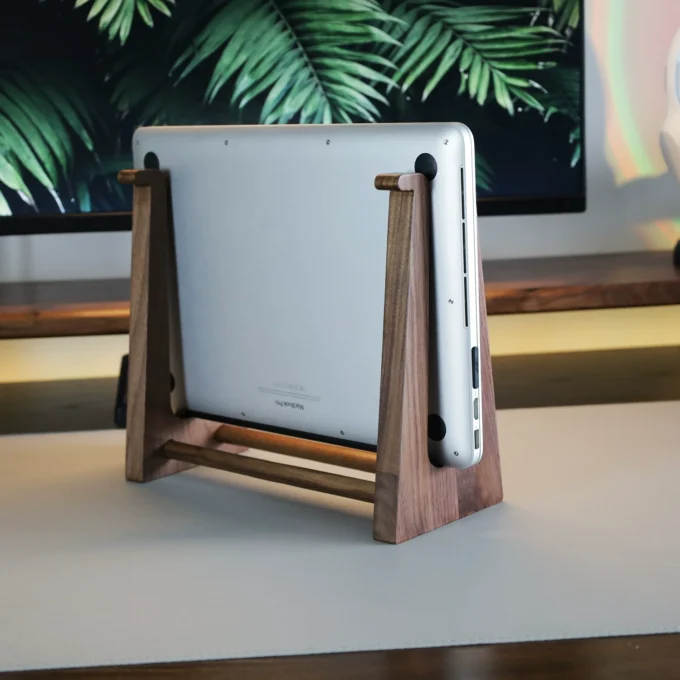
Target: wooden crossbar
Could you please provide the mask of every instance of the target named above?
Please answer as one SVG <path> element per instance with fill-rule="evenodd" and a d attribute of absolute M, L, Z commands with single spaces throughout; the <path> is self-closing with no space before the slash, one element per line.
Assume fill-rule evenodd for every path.
<path fill-rule="evenodd" d="M 214 438 L 221 443 L 277 453 L 358 470 L 375 473 L 377 456 L 374 452 L 362 450 L 272 433 L 252 428 L 232 425 L 222 425 L 215 433 Z"/>
<path fill-rule="evenodd" d="M 166 458 L 190 464 L 214 468 L 261 479 L 372 503 L 375 496 L 375 482 L 260 459 L 213 449 L 178 442 L 170 440 L 162 448 L 159 454 Z"/>

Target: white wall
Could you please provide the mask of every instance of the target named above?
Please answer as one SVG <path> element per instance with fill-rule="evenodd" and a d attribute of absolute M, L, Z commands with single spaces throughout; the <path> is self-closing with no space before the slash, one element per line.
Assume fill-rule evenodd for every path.
<path fill-rule="evenodd" d="M 588 209 L 584 214 L 493 218 L 482 219 L 480 227 L 484 257 L 490 259 L 662 249 L 668 249 L 680 236 L 679 222 L 671 219 L 680 216 L 680 187 L 667 173 L 659 152 L 658 135 L 664 113 L 664 71 L 666 56 L 674 33 L 680 26 L 680 1 L 674 0 L 587 0 L 586 27 L 588 38 L 586 69 L 586 152 L 588 183 Z M 0 238 L 0 281 L 76 279 L 123 277 L 129 274 L 130 234 L 88 234 Z M 627 167 L 622 159 L 628 152 L 627 146 L 640 146 L 642 155 L 651 161 Z M 620 128 L 629 137 L 622 141 L 616 137 Z M 644 91 L 643 107 L 635 94 Z M 610 84 L 616 84 L 616 92 L 612 95 Z"/>
<path fill-rule="evenodd" d="M 119 233 L 70 234 L 6 237 L 0 238 L 0 282 L 40 280 L 44 281 L 59 280 L 120 278 L 129 276 L 131 255 L 131 233 Z"/>

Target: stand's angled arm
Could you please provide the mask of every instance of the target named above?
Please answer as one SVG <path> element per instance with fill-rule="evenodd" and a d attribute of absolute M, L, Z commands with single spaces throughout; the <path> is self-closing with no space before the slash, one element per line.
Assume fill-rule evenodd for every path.
<path fill-rule="evenodd" d="M 374 522 L 374 539 L 392 543 L 399 543 L 502 501 L 502 492 L 493 386 L 481 258 L 479 263 L 480 327 L 480 370 L 483 387 L 482 404 L 485 431 L 483 457 L 479 464 L 464 470 L 434 467 L 429 461 L 427 430 L 428 404 L 428 370 L 429 322 L 430 198 L 429 183 L 422 174 L 408 175 L 381 175 L 376 178 L 376 188 L 390 191 L 383 347 Z"/>
<path fill-rule="evenodd" d="M 129 480 L 143 481 L 184 469 L 177 463 L 152 456 L 166 441 L 165 423 L 173 418 L 170 403 L 169 306 L 167 284 L 169 261 L 169 216 L 168 175 L 160 170 L 122 170 L 118 176 L 120 183 L 134 186 L 133 204 L 130 335 L 130 350 L 128 376 L 128 399 L 126 475 Z"/>
<path fill-rule="evenodd" d="M 194 467 L 190 462 L 170 459 L 160 453 L 164 444 L 171 439 L 202 447 L 210 446 L 225 451 L 241 451 L 242 447 L 219 442 L 213 438 L 218 424 L 197 418 L 179 418 L 171 409 L 171 333 L 176 339 L 179 334 L 177 314 L 177 295 L 172 246 L 172 214 L 170 196 L 170 180 L 167 172 L 154 169 L 120 171 L 118 181 L 134 187 L 133 204 L 130 338 L 127 407 L 126 478 L 131 481 L 146 482 Z"/>
<path fill-rule="evenodd" d="M 422 510 L 429 512 L 428 508 L 419 502 L 418 480 L 411 475 L 413 464 L 430 467 L 427 455 L 429 308 L 429 235 L 430 223 L 429 188 L 426 178 L 421 174 L 406 175 L 379 175 L 374 183 L 378 190 L 390 190 L 380 401 L 375 506 L 373 528 L 375 539 L 396 544 L 428 529 L 420 516 Z"/>

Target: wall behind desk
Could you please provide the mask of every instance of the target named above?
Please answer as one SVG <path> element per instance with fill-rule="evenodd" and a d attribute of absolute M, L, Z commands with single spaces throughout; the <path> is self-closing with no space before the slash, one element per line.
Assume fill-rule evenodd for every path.
<path fill-rule="evenodd" d="M 489 218 L 481 220 L 481 235 L 484 257 L 490 259 L 646 250 L 669 249 L 680 236 L 680 186 L 668 172 L 660 151 L 659 134 L 666 112 L 664 73 L 669 49 L 675 32 L 680 28 L 680 1 L 670 0 L 586 0 L 587 57 L 586 62 L 586 153 L 588 180 L 588 209 L 584 214 Z M 86 279 L 124 277 L 130 273 L 130 234 L 86 234 L 0 238 L 0 281 Z"/>

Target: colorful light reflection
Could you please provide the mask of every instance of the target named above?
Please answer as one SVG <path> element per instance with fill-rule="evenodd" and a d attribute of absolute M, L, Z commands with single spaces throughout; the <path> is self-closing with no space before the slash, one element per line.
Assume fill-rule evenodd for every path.
<path fill-rule="evenodd" d="M 680 27 L 680 2 L 676 0 L 591 0 L 587 3 L 590 37 L 600 70 L 605 92 L 606 130 L 606 155 L 618 186 L 639 178 L 657 176 L 668 172 L 660 147 L 659 136 L 666 114 L 665 71 L 672 40 Z M 659 221 L 638 227 L 651 248 L 665 248 L 675 243 L 680 236 L 680 219 Z"/>

